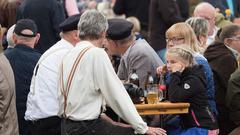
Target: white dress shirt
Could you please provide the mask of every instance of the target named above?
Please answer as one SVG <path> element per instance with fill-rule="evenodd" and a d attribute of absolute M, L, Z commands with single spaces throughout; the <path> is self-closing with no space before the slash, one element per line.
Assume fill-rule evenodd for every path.
<path fill-rule="evenodd" d="M 58 96 L 58 77 L 59 67 L 64 57 L 69 51 L 74 46 L 67 41 L 63 39 L 62 39 L 54 45 L 43 54 L 39 60 L 38 63 L 35 68 L 30 87 L 30 91 L 28 95 L 27 104 L 27 109 L 25 115 L 25 119 L 28 120 L 36 120 L 53 116 L 57 116 L 59 109 L 59 102 L 57 98 Z"/>
<path fill-rule="evenodd" d="M 70 119 L 75 121 L 90 120 L 97 119 L 101 112 L 101 107 L 106 103 L 122 118 L 130 124 L 131 124 L 136 133 L 145 133 L 148 129 L 146 124 L 139 115 L 137 111 L 122 83 L 116 74 L 113 68 L 109 58 L 106 52 L 102 48 L 93 47 L 86 52 L 83 56 L 79 63 L 73 76 L 67 99 L 66 116 Z M 74 62 L 79 54 L 83 49 L 93 45 L 87 41 L 79 42 L 75 48 L 71 50 L 63 60 L 63 83 L 65 87 Z M 61 87 L 59 91 L 60 110 L 59 115 L 63 115 L 64 109 L 64 97 L 61 93 Z"/>
<path fill-rule="evenodd" d="M 208 36 L 206 44 L 208 46 L 212 44 L 215 40 L 215 36 L 216 36 L 219 29 L 219 28 L 215 26 L 214 29 L 214 31 L 212 35 L 210 36 Z"/>

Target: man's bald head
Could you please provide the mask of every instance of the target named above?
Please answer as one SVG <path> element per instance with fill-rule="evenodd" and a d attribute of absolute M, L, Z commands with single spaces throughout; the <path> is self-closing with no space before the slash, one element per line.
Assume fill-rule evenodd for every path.
<path fill-rule="evenodd" d="M 194 16 L 197 17 L 202 17 L 209 21 L 210 27 L 209 34 L 208 34 L 209 36 L 213 34 L 214 29 L 215 25 L 215 17 L 216 11 L 214 7 L 210 4 L 206 2 L 201 2 L 203 3 L 198 4 L 195 9 L 194 12 Z"/>
<path fill-rule="evenodd" d="M 200 12 L 204 12 L 204 11 L 215 15 L 215 9 L 211 4 L 206 2 L 203 2 L 199 4 L 195 7 L 194 14 L 194 16 Z"/>

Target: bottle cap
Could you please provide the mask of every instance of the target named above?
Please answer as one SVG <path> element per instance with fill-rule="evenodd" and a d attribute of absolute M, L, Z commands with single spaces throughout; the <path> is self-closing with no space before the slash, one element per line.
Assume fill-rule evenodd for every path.
<path fill-rule="evenodd" d="M 166 90 L 166 85 L 159 85 L 159 89 L 162 90 Z"/>

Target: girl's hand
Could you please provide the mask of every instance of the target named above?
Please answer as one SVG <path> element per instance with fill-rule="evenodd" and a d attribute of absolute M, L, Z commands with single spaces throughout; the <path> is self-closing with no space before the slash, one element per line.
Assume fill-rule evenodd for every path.
<path fill-rule="evenodd" d="M 186 68 L 181 64 L 176 63 L 173 67 L 172 65 L 171 72 L 178 72 L 176 71 L 181 72 Z"/>
<path fill-rule="evenodd" d="M 156 70 L 156 71 L 158 75 L 162 74 L 166 74 L 168 71 L 167 66 L 165 65 L 161 66 L 159 66 Z"/>

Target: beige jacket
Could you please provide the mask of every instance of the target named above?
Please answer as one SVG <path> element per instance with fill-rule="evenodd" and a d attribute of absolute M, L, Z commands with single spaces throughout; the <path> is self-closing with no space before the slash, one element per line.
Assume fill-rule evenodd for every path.
<path fill-rule="evenodd" d="M 4 53 L 0 53 L 0 135 L 19 135 L 18 126 L 17 114 L 16 109 L 16 103 L 15 86 L 14 77 L 12 69 L 7 59 L 3 54 Z"/>

